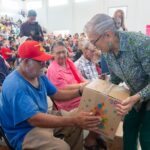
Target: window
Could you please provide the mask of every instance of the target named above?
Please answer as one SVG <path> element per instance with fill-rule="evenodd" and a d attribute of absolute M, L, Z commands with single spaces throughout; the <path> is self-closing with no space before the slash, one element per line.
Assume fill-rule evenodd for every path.
<path fill-rule="evenodd" d="M 64 36 L 66 34 L 70 34 L 70 31 L 68 30 L 56 30 L 58 31 L 53 31 L 53 32 L 55 35 L 59 35 L 60 34 Z"/>
<path fill-rule="evenodd" d="M 49 0 L 48 3 L 49 3 L 49 7 L 53 7 L 57 6 L 66 5 L 68 4 L 68 0 Z"/>
<path fill-rule="evenodd" d="M 13 10 L 19 10 L 19 6 L 18 2 L 13 0 L 14 1 L 10 0 L 2 0 L 2 6 L 4 9 Z M 16 7 L 11 7 L 14 6 Z"/>
<path fill-rule="evenodd" d="M 30 1 L 28 2 L 27 0 L 27 6 L 26 4 L 27 10 L 33 9 L 37 9 L 42 8 L 42 1 Z"/>
<path fill-rule="evenodd" d="M 76 4 L 77 3 L 83 2 L 90 1 L 88 0 L 74 0 Z"/>

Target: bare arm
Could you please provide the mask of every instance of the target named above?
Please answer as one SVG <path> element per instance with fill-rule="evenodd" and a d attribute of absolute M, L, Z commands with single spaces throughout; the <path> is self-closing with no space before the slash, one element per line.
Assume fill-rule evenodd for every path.
<path fill-rule="evenodd" d="M 80 88 L 80 84 L 70 84 L 72 85 L 67 85 L 67 86 L 62 89 L 64 90 L 70 90 L 79 89 Z"/>
<path fill-rule="evenodd" d="M 52 96 L 51 97 L 51 98 L 56 100 L 56 101 L 60 100 L 64 101 L 62 100 L 68 100 L 81 96 L 79 90 L 81 89 L 76 89 L 74 90 L 58 90 L 58 92 Z"/>
<path fill-rule="evenodd" d="M 65 90 L 70 90 L 79 89 L 83 86 L 87 85 L 87 84 L 90 82 L 86 80 L 82 83 L 74 84 L 68 85 L 64 88 L 62 89 Z"/>
<path fill-rule="evenodd" d="M 80 83 L 80 87 L 78 89 L 78 85 L 74 85 L 71 87 L 72 86 L 68 87 L 68 89 L 62 90 L 58 90 L 58 92 L 52 96 L 50 97 L 53 99 L 57 101 L 59 100 L 63 101 L 66 100 L 70 100 L 74 98 L 82 96 L 83 90 L 85 86 L 90 82 L 88 81 L 87 81 L 83 83 Z M 70 87 L 73 89 L 69 89 Z"/>
<path fill-rule="evenodd" d="M 33 125 L 33 126 L 45 128 L 50 128 L 65 127 L 74 126 L 89 130 L 93 131 L 98 129 L 99 119 L 99 117 L 94 116 L 94 115 L 88 112 L 81 112 L 73 116 L 68 117 L 56 116 L 48 114 L 40 113 L 39 113 L 35 115 L 29 119 L 27 120 L 29 124 Z"/>
<path fill-rule="evenodd" d="M 29 119 L 28 120 L 28 121 L 31 125 L 44 128 L 51 128 L 64 127 L 71 126 L 75 125 L 73 118 L 66 117 L 56 116 L 48 114 L 43 113 L 39 113 L 37 114 L 31 118 Z"/>

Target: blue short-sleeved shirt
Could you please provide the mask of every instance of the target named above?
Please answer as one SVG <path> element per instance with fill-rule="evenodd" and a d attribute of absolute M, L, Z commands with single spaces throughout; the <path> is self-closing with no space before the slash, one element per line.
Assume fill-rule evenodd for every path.
<path fill-rule="evenodd" d="M 22 143 L 25 136 L 33 127 L 27 122 L 27 118 L 28 119 L 40 112 L 47 113 L 48 108 L 47 99 L 47 95 L 52 96 L 50 95 L 54 95 L 57 91 L 57 90 L 53 84 L 48 80 L 46 76 L 43 76 L 39 77 L 39 88 L 36 88 L 33 86 L 19 74 L 19 72 L 15 70 L 15 71 L 10 74 L 3 83 L 2 96 L 0 108 L 0 118 L 2 126 L 6 134 L 11 145 L 17 150 L 21 150 L 22 148 Z"/>

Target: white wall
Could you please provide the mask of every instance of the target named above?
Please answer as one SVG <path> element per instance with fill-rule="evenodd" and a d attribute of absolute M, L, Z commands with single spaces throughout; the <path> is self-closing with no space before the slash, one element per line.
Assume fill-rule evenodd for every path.
<path fill-rule="evenodd" d="M 73 33 L 78 32 L 82 32 L 85 24 L 91 17 L 97 13 L 108 13 L 108 8 L 110 7 L 114 7 L 127 6 L 127 12 L 126 25 L 129 31 L 141 31 L 145 34 L 145 26 L 150 23 L 150 10 L 149 12 L 150 1 L 148 0 L 88 0 L 85 2 L 78 3 L 74 3 L 74 0 L 70 0 L 70 2 L 68 6 L 64 7 L 55 8 L 48 11 L 48 16 L 52 16 L 49 19 L 49 23 L 48 28 L 54 30 L 52 29 L 56 29 L 60 28 L 62 31 L 63 27 L 64 29 L 68 28 Z M 72 4 L 72 9 L 71 7 Z"/>
<path fill-rule="evenodd" d="M 114 7 L 127 6 L 127 17 L 125 21 L 127 27 L 129 31 L 143 31 L 141 32 L 145 33 L 145 26 L 148 24 L 150 24 L 150 10 L 149 12 L 150 1 L 148 0 L 90 0 L 92 1 L 76 4 L 75 3 L 74 15 L 73 17 L 75 18 L 74 23 L 74 27 L 73 32 L 81 32 L 85 23 L 86 22 L 90 19 L 89 18 L 97 13 L 104 13 L 108 14 L 108 8 L 110 7 Z"/>
<path fill-rule="evenodd" d="M 102 8 L 103 1 L 99 0 L 100 1 L 96 0 L 90 0 L 86 2 L 76 3 L 73 4 L 73 32 L 83 32 L 83 27 L 87 21 L 88 20 L 94 15 L 92 14 L 95 14 L 99 12 Z"/>
<path fill-rule="evenodd" d="M 2 1 L 4 0 L 0 0 L 0 16 L 3 16 L 7 14 L 9 17 L 12 17 L 16 19 L 16 21 L 19 17 L 20 19 L 19 11 L 23 8 L 22 4 L 23 4 L 21 0 L 14 0 L 11 2 L 17 2 L 18 6 L 17 8 L 15 5 L 9 5 L 8 6 L 9 0 L 5 0 L 5 4 L 6 4 L 8 8 L 6 8 L 3 6 L 3 2 Z"/>
<path fill-rule="evenodd" d="M 61 30 L 71 30 L 69 31 L 73 30 L 72 26 L 73 26 L 72 8 L 72 3 L 70 2 L 69 1 L 68 5 L 59 6 L 53 7 L 48 7 L 48 17 L 47 15 L 48 21 L 48 29 L 51 31 L 56 30 L 54 31 Z"/>
<path fill-rule="evenodd" d="M 74 0 L 69 0 L 69 1 L 68 5 L 61 6 L 55 7 L 49 7 L 48 4 L 48 0 L 39 0 L 42 1 L 42 6 L 41 8 L 36 10 L 38 14 L 37 18 L 40 24 L 48 29 L 48 31 L 64 30 L 68 30 L 72 33 L 78 32 L 82 32 L 85 24 L 91 17 L 97 13 L 108 13 L 108 8 L 111 7 L 127 6 L 127 12 L 126 25 L 128 29 L 128 30 L 135 31 L 141 31 L 145 34 L 145 26 L 150 23 L 150 10 L 149 12 L 150 1 L 148 0 L 88 0 L 84 2 L 79 3 L 75 3 Z M 2 11 L 6 11 L 12 13 L 17 13 L 19 12 L 8 10 L 4 10 L 6 9 L 2 8 L 1 3 L 2 0 L 0 0 L 0 15 Z M 21 9 L 23 7 L 27 9 L 25 4 L 22 3 L 21 0 L 17 0 Z M 30 1 L 38 1 L 36 0 L 27 0 L 26 3 Z M 16 0 L 11 0 L 14 1 Z"/>
<path fill-rule="evenodd" d="M 127 9 L 127 14 L 126 23 L 128 30 L 135 31 L 143 31 L 141 32 L 145 33 L 145 26 L 148 24 L 150 24 L 150 18 L 149 20 L 150 10 L 149 12 L 150 1 L 148 0 L 103 0 L 105 1 L 104 6 L 104 10 L 102 10 L 106 13 L 108 12 L 108 8 L 111 7 L 121 6 L 125 6 L 129 7 Z"/>

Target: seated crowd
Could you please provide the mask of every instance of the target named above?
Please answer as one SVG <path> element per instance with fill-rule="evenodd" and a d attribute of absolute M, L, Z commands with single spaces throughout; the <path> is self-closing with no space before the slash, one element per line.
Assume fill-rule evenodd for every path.
<path fill-rule="evenodd" d="M 105 143 L 100 136 L 93 131 L 97 130 L 97 126 L 99 123 L 99 118 L 93 115 L 95 114 L 83 112 L 76 114 L 78 106 L 79 106 L 84 86 L 94 79 L 100 78 L 101 73 L 100 62 L 100 54 L 95 47 L 90 44 L 84 33 L 71 35 L 54 35 L 54 33 L 49 34 L 43 31 L 43 40 L 38 42 L 29 37 L 11 34 L 7 37 L 2 34 L 0 36 L 0 93 L 1 100 L 0 103 L 1 108 L 0 113 L 5 119 L 0 122 L 12 147 L 17 150 L 26 149 L 31 149 L 44 150 L 55 149 L 68 150 L 66 149 L 83 150 L 83 144 L 86 149 L 96 148 L 94 149 L 106 148 Z M 49 114 L 47 99 L 48 95 L 53 103 L 53 110 L 54 110 L 60 113 L 58 115 Z M 83 141 L 83 136 L 82 129 L 86 129 L 90 131 L 87 137 Z M 64 139 L 67 143 L 56 137 L 62 134 Z M 63 116 L 60 112 L 63 110 L 67 112 L 67 116 Z M 1 94 L 2 86 L 3 87 L 2 96 Z M 55 131 L 51 129 L 55 127 Z M 71 116 L 72 113 L 76 115 Z M 4 21 L 4 18 L 0 19 Z"/>
<path fill-rule="evenodd" d="M 150 81 L 150 38 L 141 33 L 131 32 L 122 32 L 127 30 L 124 24 L 124 15 L 122 10 L 117 10 L 113 18 L 105 14 L 97 14 L 91 18 L 84 28 L 85 33 L 70 35 L 56 35 L 53 33 L 48 33 L 42 29 L 36 20 L 37 13 L 32 10 L 28 12 L 27 21 L 20 26 L 20 34 L 17 36 L 4 37 L 4 35 L 0 35 L 0 114 L 0 124 L 11 146 L 16 150 L 84 150 L 108 150 L 106 142 L 98 131 L 101 120 L 94 112 L 79 112 L 78 108 L 84 88 L 87 84 L 93 80 L 104 77 L 104 73 L 110 74 L 110 83 L 119 84 L 124 81 L 132 94 L 115 105 L 117 115 L 124 117 L 123 140 L 123 150 L 137 150 L 137 144 L 139 134 L 140 143 L 143 150 L 148 150 L 150 141 L 149 117 Z M 54 107 L 50 109 L 48 103 L 48 99 L 50 99 Z M 86 137 L 83 137 L 83 129 L 89 131 Z M 110 69 L 106 68 L 107 64 Z"/>

